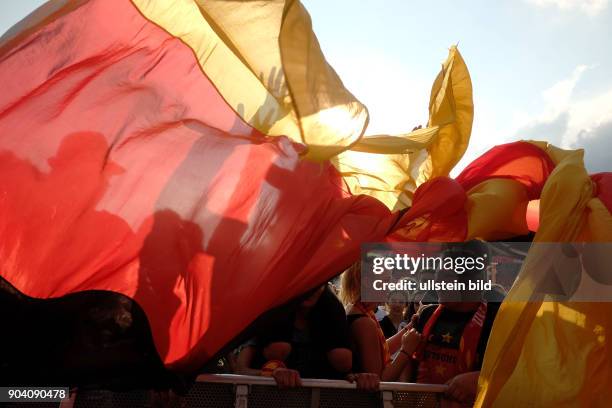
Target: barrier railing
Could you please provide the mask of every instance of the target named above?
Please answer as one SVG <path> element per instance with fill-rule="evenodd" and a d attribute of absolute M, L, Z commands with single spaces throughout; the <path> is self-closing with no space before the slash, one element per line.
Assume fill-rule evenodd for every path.
<path fill-rule="evenodd" d="M 94 391 L 79 391 L 69 404 L 62 404 L 62 408 L 125 408 L 165 406 L 186 408 L 195 407 L 236 408 L 369 408 L 373 407 L 384 408 L 405 408 L 410 407 L 423 408 L 440 407 L 442 394 L 448 389 L 445 385 L 381 382 L 379 392 L 369 392 L 357 390 L 355 385 L 342 380 L 302 379 L 302 387 L 287 389 L 279 389 L 272 378 L 227 374 L 206 374 L 198 376 L 196 382 L 185 396 L 175 397 L 161 404 L 154 392 L 143 390 L 126 392 Z"/>

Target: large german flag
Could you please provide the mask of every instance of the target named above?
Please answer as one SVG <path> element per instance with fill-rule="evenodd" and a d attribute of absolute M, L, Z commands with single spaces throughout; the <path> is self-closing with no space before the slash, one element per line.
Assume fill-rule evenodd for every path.
<path fill-rule="evenodd" d="M 397 218 L 388 208 L 406 208 L 417 185 L 432 175 L 447 174 L 466 149 L 472 122 L 471 82 L 464 63 L 454 46 L 432 89 L 429 127 L 394 138 L 385 135 L 363 138 L 368 118 L 366 109 L 344 86 L 319 49 L 307 12 L 298 1 L 258 1 L 242 2 L 174 0 L 59 0 L 46 3 L 0 39 L 0 75 L 3 91 L 0 95 L 0 273 L 7 288 L 31 299 L 52 299 L 99 290 L 120 294 L 135 301 L 146 314 L 157 352 L 167 367 L 192 373 L 264 311 L 287 301 L 330 278 L 357 259 L 360 243 L 383 240 Z"/>
<path fill-rule="evenodd" d="M 284 72 L 251 72 L 240 58 L 249 59 L 249 54 L 232 52 L 233 43 L 227 37 L 221 41 L 211 16 L 195 2 L 96 0 L 48 3 L 5 36 L 0 51 L 0 76 L 4 88 L 0 96 L 0 274 L 20 292 L 33 298 L 52 298 L 89 290 L 107 290 L 135 299 L 147 316 L 159 356 L 169 366 L 188 371 L 199 366 L 265 310 L 285 302 L 340 271 L 357 255 L 360 242 L 383 238 L 394 218 L 384 205 L 368 196 L 351 196 L 332 164 L 302 159 L 304 149 L 318 159 L 359 139 L 365 124 L 365 110 L 340 86 L 329 66 L 329 77 L 316 76 L 317 86 L 341 90 L 336 94 L 317 92 L 337 115 L 348 115 L 344 132 L 333 131 L 334 139 L 311 140 L 306 136 L 307 147 L 286 137 L 268 137 L 242 119 L 276 114 L 287 118 L 279 132 L 297 137 L 301 126 L 305 135 L 323 136 L 324 130 L 310 130 L 289 107 L 300 105 L 278 101 L 252 82 L 270 74 L 282 76 Z M 253 55 L 266 52 L 265 43 L 252 36 Z M 253 100 L 262 109 L 252 113 Z M 304 106 L 305 118 L 314 115 Z"/>
<path fill-rule="evenodd" d="M 322 283 L 358 258 L 360 243 L 386 239 L 405 241 L 460 241 L 474 238 L 505 239 L 529 232 L 525 216 L 529 202 L 542 198 L 537 241 L 611 241 L 610 174 L 587 176 L 580 152 L 566 152 L 540 142 L 518 142 L 493 148 L 453 179 L 447 176 L 467 148 L 473 119 L 472 88 L 466 65 L 454 46 L 432 87 L 427 128 L 397 136 L 379 135 L 364 137 L 368 119 L 366 108 L 348 91 L 323 57 L 304 7 L 297 1 L 95 0 L 53 1 L 46 4 L 0 38 L 0 313 L 4 327 L 0 339 L 0 378 L 24 361 L 20 349 L 51 357 L 77 377 L 83 367 L 105 368 L 113 379 L 134 360 L 134 351 L 157 355 L 166 366 L 180 372 L 194 372 L 266 310 L 284 303 Z M 481 375 L 478 406 L 509 405 L 519 397 L 526 403 L 572 405 L 606 402 L 612 378 L 609 361 L 610 309 L 606 304 L 561 305 L 555 302 L 505 303 L 498 314 Z M 125 345 L 133 330 L 153 334 L 151 348 Z M 523 270 L 514 291 L 524 290 L 538 271 Z M 33 357 L 24 371 L 27 377 L 42 366 Z M 593 328 L 559 324 L 582 318 Z M 143 320 L 147 330 L 133 329 Z M 86 382 L 82 376 L 68 382 Z"/>

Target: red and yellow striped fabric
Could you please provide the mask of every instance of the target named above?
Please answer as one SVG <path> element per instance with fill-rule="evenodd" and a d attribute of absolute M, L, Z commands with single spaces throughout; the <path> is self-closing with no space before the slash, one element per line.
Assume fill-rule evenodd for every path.
<path fill-rule="evenodd" d="M 469 73 L 458 51 L 453 46 L 431 92 L 429 128 L 396 137 L 381 135 L 363 139 L 368 111 L 346 88 L 322 55 L 305 8 L 297 0 L 237 2 L 188 0 L 51 0 L 0 38 L 0 75 L 4 88 L 0 103 L 0 275 L 27 296 L 46 298 L 98 288 L 127 295 L 141 305 L 149 320 L 157 350 L 168 367 L 189 371 L 199 367 L 265 310 L 282 303 L 335 275 L 357 258 L 361 242 L 382 240 L 397 218 L 388 209 L 410 206 L 412 191 L 431 174 L 447 174 L 466 149 L 471 129 L 473 110 Z M 401 166 L 355 168 L 365 155 L 370 160 L 388 155 Z M 249 308 L 233 308 L 237 299 L 251 299 Z M 334 160 L 350 148 L 361 154 Z"/>
<path fill-rule="evenodd" d="M 545 183 L 555 165 L 546 152 L 532 143 L 521 141 L 494 147 L 470 164 L 454 179 L 446 177 L 436 177 L 420 185 L 414 194 L 413 205 L 402 217 L 392 234 L 387 237 L 388 241 L 433 241 L 448 242 L 463 241 L 477 238 L 491 240 L 508 238 L 528 233 L 526 218 L 527 205 L 530 200 L 538 198 Z"/>
<path fill-rule="evenodd" d="M 488 345 L 479 383 L 479 393 L 475 407 L 516 406 L 547 406 L 602 407 L 607 406 L 612 395 L 612 364 L 609 339 L 612 335 L 612 302 L 556 302 L 547 297 L 539 297 L 530 302 L 523 301 L 533 292 L 534 285 L 547 272 L 545 268 L 538 268 L 538 258 L 543 251 L 531 250 L 517 279 L 498 313 Z M 539 226 L 533 242 L 612 242 L 612 216 L 610 212 L 609 190 L 612 172 L 589 176 L 584 167 L 582 150 L 564 151 L 543 143 L 534 143 L 547 152 L 556 165 L 548 177 L 541 193 L 539 212 Z M 602 285 L 609 284 L 609 270 L 601 270 L 602 265 L 596 265 L 597 270 L 588 273 L 603 273 Z M 563 273 L 576 275 L 582 274 L 587 265 L 575 269 L 570 264 Z"/>
<path fill-rule="evenodd" d="M 413 205 L 403 216 L 387 239 L 391 241 L 460 241 L 477 238 L 488 240 L 505 239 L 527 233 L 527 206 L 530 201 L 540 200 L 539 216 L 532 225 L 539 224 L 534 242 L 612 242 L 611 189 L 612 173 L 601 173 L 589 176 L 584 167 L 581 150 L 565 151 L 541 142 L 516 142 L 495 147 L 469 165 L 455 180 L 444 177 L 433 178 L 420 186 L 415 192 Z M 480 378 L 476 407 L 516 406 L 605 406 L 611 397 L 612 383 L 611 357 L 609 339 L 612 334 L 612 310 L 609 302 L 557 302 L 546 299 L 524 302 L 547 269 L 538 268 L 538 251 L 532 249 L 508 297 L 499 310 L 488 345 Z M 603 285 L 610 282 L 608 270 L 599 265 L 590 265 L 599 275 Z M 581 273 L 579 269 L 568 268 L 566 273 Z"/>
<path fill-rule="evenodd" d="M 527 233 L 527 203 L 542 198 L 537 241 L 611 241 L 612 224 L 609 173 L 587 177 L 580 152 L 567 152 L 540 142 L 519 142 L 495 147 L 466 168 L 455 180 L 447 176 L 467 147 L 473 119 L 472 89 L 467 66 L 454 46 L 432 88 L 428 128 L 400 136 L 365 137 L 367 110 L 344 86 L 322 55 L 304 7 L 296 0 L 235 2 L 191 0 L 58 0 L 47 3 L 0 38 L 0 244 L 0 275 L 27 296 L 49 298 L 92 289 L 113 291 L 133 298 L 145 310 L 159 355 L 168 367 L 189 373 L 198 368 L 262 313 L 329 279 L 358 258 L 360 243 L 376 241 L 459 241 L 475 238 L 502 239 Z M 583 399 L 595 403 L 606 399 L 588 398 L 588 383 L 598 390 L 612 389 L 605 338 L 610 333 L 609 308 L 593 304 L 564 311 L 563 320 L 585 314 L 602 330 L 584 336 L 570 330 L 551 346 L 545 335 L 562 318 L 547 308 L 560 306 L 552 302 L 531 305 L 505 303 L 496 320 L 482 372 L 477 406 L 505 405 L 518 395 L 527 402 L 570 404 Z M 533 374 L 550 353 L 584 349 L 589 352 L 554 361 L 546 394 Z M 571 388 L 564 381 L 570 372 L 579 373 L 582 382 Z M 390 211 L 410 207 L 400 219 Z"/>
<path fill-rule="evenodd" d="M 167 365 L 184 371 L 197 368 L 266 309 L 280 304 L 331 277 L 358 257 L 360 242 L 382 240 L 395 217 L 376 199 L 348 194 L 332 164 L 300 160 L 303 147 L 284 137 L 268 137 L 243 121 L 222 96 L 187 43 L 146 17 L 146 13 L 130 1 L 94 0 L 59 4 L 42 19 L 34 14 L 18 33 L 4 38 L 0 52 L 0 74 L 4 90 L 0 96 L 0 274 L 28 296 L 48 298 L 91 289 L 111 290 L 134 298 L 147 314 L 158 352 Z M 237 300 L 249 300 L 249 308 L 236 308 Z"/>

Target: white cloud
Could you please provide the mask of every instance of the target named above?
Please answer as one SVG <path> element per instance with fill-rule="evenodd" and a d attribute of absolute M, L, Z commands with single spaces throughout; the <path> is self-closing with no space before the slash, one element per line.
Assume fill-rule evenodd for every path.
<path fill-rule="evenodd" d="M 475 106 L 477 107 L 470 144 L 466 153 L 450 175 L 456 176 L 468 164 L 495 145 L 518 140 L 544 140 L 557 146 L 571 147 L 571 141 L 575 140 L 580 130 L 584 129 L 585 123 L 592 123 L 593 119 L 586 114 L 589 108 L 581 103 L 577 103 L 574 99 L 575 88 L 583 76 L 591 67 L 584 65 L 578 65 L 570 76 L 558 82 L 541 92 L 540 112 L 518 110 L 510 113 L 508 118 L 506 112 L 500 113 L 495 107 L 496 100 L 479 100 L 475 93 Z M 588 105 L 593 105 L 596 101 L 587 101 Z"/>
<path fill-rule="evenodd" d="M 552 6 L 564 11 L 571 11 L 578 10 L 590 16 L 596 16 L 607 8 L 609 0 L 526 0 L 527 2 L 540 7 L 548 7 Z"/>
<path fill-rule="evenodd" d="M 515 139 L 527 139 L 544 140 L 564 148 L 586 148 L 585 161 L 590 171 L 601 171 L 603 163 L 602 155 L 607 156 L 612 149 L 612 88 L 608 88 L 599 93 L 581 98 L 577 97 L 575 90 L 580 84 L 580 80 L 591 68 L 580 64 L 569 77 L 556 83 L 542 92 L 542 111 L 534 115 L 520 113 L 516 115 L 518 119 L 514 126 Z M 598 151 L 589 152 L 594 149 Z"/>
<path fill-rule="evenodd" d="M 555 117 L 565 110 L 567 110 L 571 104 L 572 96 L 578 82 L 581 78 L 588 67 L 585 65 L 578 65 L 569 78 L 559 81 L 549 88 L 542 92 L 542 97 L 544 101 L 546 109 L 544 115 L 550 118 Z"/>

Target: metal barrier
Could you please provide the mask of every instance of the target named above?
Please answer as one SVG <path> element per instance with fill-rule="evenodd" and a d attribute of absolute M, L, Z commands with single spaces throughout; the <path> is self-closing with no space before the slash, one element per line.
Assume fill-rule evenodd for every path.
<path fill-rule="evenodd" d="M 444 385 L 381 382 L 379 392 L 368 392 L 357 390 L 355 385 L 342 380 L 302 379 L 303 387 L 288 389 L 279 389 L 272 378 L 226 374 L 207 374 L 198 376 L 196 382 L 185 396 L 177 397 L 164 404 L 160 404 L 154 393 L 149 391 L 112 392 L 108 391 L 79 391 L 69 404 L 62 404 L 62 408 L 124 408 L 170 406 L 179 408 L 203 407 L 226 408 L 357 408 L 405 408 L 409 407 L 427 408 L 440 406 L 442 393 L 448 388 Z"/>

